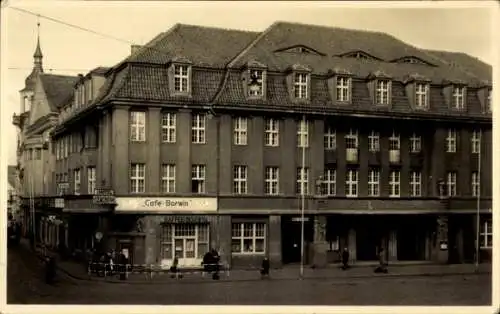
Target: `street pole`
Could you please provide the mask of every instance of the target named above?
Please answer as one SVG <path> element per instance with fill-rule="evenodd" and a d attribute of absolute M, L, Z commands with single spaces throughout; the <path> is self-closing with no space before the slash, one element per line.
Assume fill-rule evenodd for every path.
<path fill-rule="evenodd" d="M 306 173 L 305 168 L 305 147 L 306 145 L 304 133 L 304 129 L 302 129 L 300 141 L 301 141 L 302 156 L 301 181 L 301 239 L 301 255 L 300 274 L 300 278 L 303 278 L 304 274 L 304 235 L 305 223 L 304 219 L 305 219 L 304 215 L 305 205 L 305 190 L 306 184 L 304 184 L 305 177 Z M 306 118 L 303 114 L 303 123 L 302 127 L 306 129 Z"/>
<path fill-rule="evenodd" d="M 479 133 L 479 140 L 478 163 L 478 179 L 477 177 L 478 182 L 477 197 L 476 202 L 477 200 L 476 207 L 476 249 L 475 268 L 476 273 L 479 269 L 479 265 L 480 243 L 480 206 L 481 184 L 481 153 L 482 135 L 482 131 L 480 128 Z"/>

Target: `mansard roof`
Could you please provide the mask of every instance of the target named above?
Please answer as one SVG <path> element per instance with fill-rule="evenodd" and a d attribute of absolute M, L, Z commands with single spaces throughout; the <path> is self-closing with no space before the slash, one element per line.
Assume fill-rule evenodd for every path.
<path fill-rule="evenodd" d="M 40 77 L 43 88 L 46 94 L 47 99 L 52 111 L 56 111 L 67 103 L 68 98 L 72 97 L 73 91 L 73 87 L 79 77 L 75 76 L 71 76 L 48 74 L 41 74 Z"/>

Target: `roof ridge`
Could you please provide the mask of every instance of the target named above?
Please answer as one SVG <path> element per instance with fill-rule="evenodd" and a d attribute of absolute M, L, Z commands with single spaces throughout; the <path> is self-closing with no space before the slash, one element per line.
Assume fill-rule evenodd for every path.
<path fill-rule="evenodd" d="M 293 21 L 295 22 L 287 21 L 277 21 L 272 24 L 280 25 L 278 24 L 283 24 L 296 25 L 310 27 L 316 27 L 325 29 L 336 30 L 341 30 L 359 32 L 377 34 L 389 35 L 388 33 L 381 31 L 370 30 L 362 29 L 351 28 L 336 26 L 332 26 L 316 24 L 299 22 Z"/>
<path fill-rule="evenodd" d="M 444 60 L 436 55 L 431 53 L 431 52 L 424 50 L 426 49 L 421 49 L 421 51 L 425 54 L 438 60 L 451 67 L 453 67 L 472 77 L 480 81 L 482 80 L 480 77 L 462 67 L 460 64 L 453 64 L 445 60 Z"/>
<path fill-rule="evenodd" d="M 255 31 L 247 30 L 232 28 L 224 27 L 212 26 L 208 26 L 193 24 L 182 23 L 178 23 L 175 25 L 182 26 L 193 27 L 200 28 L 216 30 L 235 31 L 239 32 L 252 33 L 260 33 L 259 31 Z"/>

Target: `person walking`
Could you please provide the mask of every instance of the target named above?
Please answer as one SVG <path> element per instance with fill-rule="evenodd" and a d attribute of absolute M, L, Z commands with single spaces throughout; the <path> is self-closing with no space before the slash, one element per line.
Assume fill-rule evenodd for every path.
<path fill-rule="evenodd" d="M 214 267 L 213 272 L 212 279 L 215 280 L 219 280 L 220 278 L 219 274 L 220 262 L 220 257 L 218 252 L 214 249 L 212 249 L 212 253 L 211 251 L 213 266 Z"/>
<path fill-rule="evenodd" d="M 347 270 L 349 267 L 349 252 L 347 247 L 346 246 L 343 250 L 341 258 L 342 262 L 342 270 Z"/>
<path fill-rule="evenodd" d="M 261 269 L 260 268 L 261 279 L 265 278 L 269 278 L 270 263 L 268 258 L 269 257 L 265 256 L 262 262 Z"/>
<path fill-rule="evenodd" d="M 379 265 L 375 270 L 376 273 L 386 273 L 388 272 L 387 267 L 387 260 L 386 262 L 385 252 L 384 248 L 381 248 L 380 247 L 378 256 L 379 260 Z"/>

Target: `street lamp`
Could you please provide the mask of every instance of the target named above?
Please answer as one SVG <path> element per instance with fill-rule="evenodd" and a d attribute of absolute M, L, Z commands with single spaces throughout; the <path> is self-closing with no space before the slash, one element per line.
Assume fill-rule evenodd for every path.
<path fill-rule="evenodd" d="M 218 225 L 220 222 L 219 207 L 220 173 L 220 116 L 215 112 L 213 104 L 208 108 L 208 119 L 216 119 L 216 193 L 217 211 L 216 215 L 217 223 Z M 219 255 L 220 253 L 220 228 L 217 228 L 216 237 L 217 242 L 217 246 L 219 246 Z"/>

